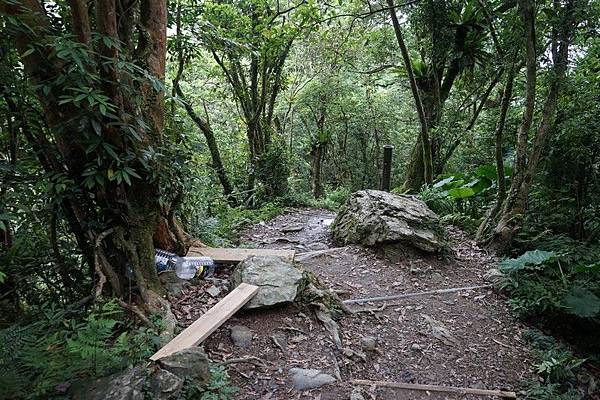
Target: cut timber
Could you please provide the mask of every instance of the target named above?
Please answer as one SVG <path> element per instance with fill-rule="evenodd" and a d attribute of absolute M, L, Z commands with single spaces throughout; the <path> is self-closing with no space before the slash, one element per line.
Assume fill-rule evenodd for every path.
<path fill-rule="evenodd" d="M 286 258 L 293 261 L 295 256 L 295 251 L 293 250 L 256 249 L 236 248 L 222 248 L 200 247 L 191 247 L 188 253 L 188 256 L 206 256 L 211 258 L 218 263 L 237 263 L 242 261 L 251 256 L 276 256 Z"/>
<path fill-rule="evenodd" d="M 489 390 L 470 388 L 465 388 L 446 386 L 427 385 L 380 381 L 360 380 L 354 379 L 356 380 L 352 380 L 352 384 L 358 385 L 375 386 L 395 388 L 409 390 L 414 390 L 436 392 L 453 393 L 462 394 L 460 395 L 469 394 L 484 396 L 495 396 L 503 398 L 508 398 L 517 399 L 516 392 L 496 390 Z"/>
<path fill-rule="evenodd" d="M 196 345 L 204 340 L 252 298 L 257 292 L 259 288 L 257 286 L 241 283 L 240 285 L 199 318 L 187 328 L 153 355 L 149 358 L 154 361 L 182 350 Z"/>
<path fill-rule="evenodd" d="M 346 300 L 342 302 L 345 304 L 351 304 L 371 302 L 378 301 L 384 301 L 400 299 L 418 296 L 434 294 L 439 294 L 452 293 L 460 291 L 472 290 L 484 288 L 490 288 L 494 286 L 491 284 L 482 285 L 465 287 L 442 289 L 421 292 L 400 294 L 396 295 L 373 297 L 368 298 L 352 299 Z"/>

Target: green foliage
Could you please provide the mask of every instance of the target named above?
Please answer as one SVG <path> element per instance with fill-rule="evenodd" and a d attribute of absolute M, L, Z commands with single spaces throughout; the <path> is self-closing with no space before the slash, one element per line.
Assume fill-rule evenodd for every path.
<path fill-rule="evenodd" d="M 212 377 L 205 391 L 202 395 L 201 400 L 232 400 L 235 398 L 235 394 L 239 389 L 236 387 L 231 385 L 229 381 L 229 377 L 224 367 L 220 366 L 213 366 L 211 369 Z"/>
<path fill-rule="evenodd" d="M 538 250 L 533 250 L 525 253 L 519 257 L 515 259 L 506 259 L 500 263 L 501 270 L 508 273 L 524 269 L 525 267 L 530 268 L 533 266 L 539 266 L 544 263 L 552 259 L 555 255 L 555 253 L 546 251 Z"/>
<path fill-rule="evenodd" d="M 281 204 L 275 203 L 267 203 L 262 207 L 257 209 L 243 208 L 227 208 L 226 206 L 213 217 L 199 216 L 198 220 L 193 225 L 189 227 L 188 231 L 208 245 L 217 246 L 227 246 L 237 242 L 241 230 L 247 226 L 271 219 L 276 216 L 284 212 L 284 208 Z"/>
<path fill-rule="evenodd" d="M 596 260 L 600 259 L 600 246 L 587 246 L 571 241 L 559 246 L 547 244 L 552 251 L 546 251 L 538 250 L 530 251 L 515 259 L 504 260 L 501 264 L 501 270 L 507 275 L 503 286 L 511 296 L 509 303 L 518 314 L 529 317 L 548 318 L 553 315 L 564 313 L 580 318 L 594 319 L 600 316 L 600 299 L 597 294 L 600 293 L 600 287 L 598 283 L 598 272 L 593 266 Z"/>
<path fill-rule="evenodd" d="M 229 376 L 226 370 L 223 366 L 212 364 L 210 367 L 211 375 L 211 379 L 206 388 L 198 387 L 192 379 L 187 378 L 184 380 L 184 384 L 176 399 L 179 400 L 231 400 L 235 399 L 235 394 L 239 391 L 238 387 L 231 385 Z"/>
<path fill-rule="evenodd" d="M 41 307 L 31 318 L 34 322 L 22 322 L 0 331 L 0 341 L 3 345 L 0 352 L 0 397 L 33 398 L 45 398 L 53 394 L 57 385 L 71 380 L 88 376 L 102 376 L 132 366 L 151 355 L 160 345 L 157 332 L 144 328 L 134 328 L 123 322 L 124 312 L 117 303 L 112 301 L 99 305 L 86 316 L 80 317 L 72 310 L 58 309 L 51 306 Z"/>
<path fill-rule="evenodd" d="M 534 366 L 536 373 L 540 376 L 540 381 L 527 383 L 526 388 L 526 399 L 535 400 L 578 400 L 583 398 L 583 395 L 577 390 L 572 387 L 577 380 L 579 371 L 586 360 L 581 358 L 576 357 L 564 346 L 558 343 L 551 337 L 547 336 L 536 330 L 528 330 L 523 333 L 523 338 L 529 342 L 533 348 L 533 355 L 535 359 Z"/>
<path fill-rule="evenodd" d="M 325 188 L 325 195 L 319 199 L 315 199 L 310 193 L 300 193 L 292 196 L 284 201 L 291 206 L 318 208 L 326 209 L 332 211 L 339 211 L 341 207 L 345 204 L 351 193 L 347 188 L 331 189 L 333 188 Z"/>
<path fill-rule="evenodd" d="M 600 315 L 600 298 L 597 296 L 590 290 L 586 288 L 576 287 L 572 287 L 563 299 L 562 304 L 565 309 L 570 313 L 583 318 L 591 318 Z"/>

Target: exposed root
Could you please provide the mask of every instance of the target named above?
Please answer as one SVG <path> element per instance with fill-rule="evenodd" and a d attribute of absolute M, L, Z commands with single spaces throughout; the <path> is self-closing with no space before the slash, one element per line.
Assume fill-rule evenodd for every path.
<path fill-rule="evenodd" d="M 323 309 L 327 310 L 333 318 L 337 319 L 346 314 L 352 313 L 344 303 L 343 303 L 335 293 L 323 285 L 313 273 L 306 271 L 303 274 L 303 282 L 300 287 L 297 299 L 301 304 L 317 307 L 317 309 L 323 311 Z"/>

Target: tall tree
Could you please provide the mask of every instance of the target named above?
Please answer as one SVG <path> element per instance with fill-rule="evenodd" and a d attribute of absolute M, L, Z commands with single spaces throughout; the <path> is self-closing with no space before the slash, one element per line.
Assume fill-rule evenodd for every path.
<path fill-rule="evenodd" d="M 576 28 L 579 22 L 576 18 L 581 18 L 580 11 L 585 4 L 577 4 L 575 0 L 568 0 L 563 4 L 557 1 L 553 2 L 553 11 L 556 16 L 550 34 L 550 52 L 552 59 L 550 83 L 541 114 L 541 119 L 534 136 L 532 145 L 530 150 L 529 141 L 530 128 L 533 124 L 536 100 L 536 82 L 538 66 L 536 47 L 536 11 L 533 0 L 519 0 L 518 5 L 525 35 L 526 95 L 522 121 L 517 135 L 516 154 L 513 177 L 510 188 L 502 204 L 499 219 L 493 233 L 492 242 L 493 247 L 502 252 L 508 249 L 514 236 L 522 226 L 522 218 L 526 208 L 528 193 L 547 139 L 552 130 L 558 97 L 567 69 L 569 49 Z"/>
<path fill-rule="evenodd" d="M 387 0 L 397 40 L 400 48 L 419 117 L 421 131 L 413 148 L 410 159 L 407 165 L 403 191 L 417 192 L 424 183 L 430 183 L 435 175 L 441 173 L 446 160 L 444 156 L 442 135 L 435 132 L 442 118 L 444 106 L 457 80 L 462 72 L 471 70 L 477 65 L 482 65 L 488 54 L 483 50 L 486 36 L 481 9 L 475 0 L 457 4 L 444 0 L 426 0 L 408 15 L 412 18 L 413 33 L 421 59 L 412 58 L 407 48 L 396 13 L 396 6 L 393 0 Z"/>
<path fill-rule="evenodd" d="M 171 316 L 155 270 L 153 237 L 161 246 L 183 251 L 183 232 L 177 227 L 171 210 L 161 206 L 161 178 L 168 160 L 160 158 L 169 151 L 169 144 L 163 135 L 164 96 L 161 83 L 165 73 L 167 7 L 166 0 L 96 0 L 92 3 L 80 0 L 70 0 L 66 3 L 43 3 L 37 0 L 2 1 L 0 7 L 5 32 L 12 36 L 28 81 L 34 90 L 45 115 L 48 130 L 21 132 L 38 152 L 39 161 L 53 181 L 66 182 L 60 197 L 60 203 L 84 255 L 93 267 L 97 276 L 96 295 L 108 291 L 119 298 L 124 295 L 128 271 L 134 274 L 142 305 L 149 311 Z M 165 321 L 170 330 L 174 327 L 173 318 Z M 162 217 L 169 214 L 169 221 Z"/>
<path fill-rule="evenodd" d="M 302 1 L 292 2 L 286 6 L 266 0 L 242 1 L 231 0 L 222 2 L 205 2 L 198 15 L 198 26 L 193 30 L 196 37 L 210 51 L 223 73 L 231 89 L 233 95 L 241 111 L 241 116 L 245 123 L 251 169 L 248 178 L 249 189 L 253 188 L 256 180 L 265 186 L 265 193 L 276 196 L 284 194 L 287 190 L 287 172 L 285 150 L 274 123 L 274 111 L 277 98 L 282 90 L 284 82 L 284 67 L 292 45 L 298 36 L 309 27 L 313 27 L 317 10 L 310 2 Z M 211 31 L 201 28 L 211 26 Z"/>

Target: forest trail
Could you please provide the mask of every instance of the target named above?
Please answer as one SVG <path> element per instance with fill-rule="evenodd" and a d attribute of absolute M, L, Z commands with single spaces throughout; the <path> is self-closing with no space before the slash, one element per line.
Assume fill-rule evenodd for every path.
<path fill-rule="evenodd" d="M 491 289 L 485 288 L 460 292 L 412 297 L 394 301 L 351 306 L 353 310 L 372 309 L 346 316 L 339 322 L 344 349 L 343 353 L 336 351 L 330 335 L 311 313 L 293 306 L 264 311 L 239 313 L 227 322 L 204 343 L 210 357 L 215 361 L 250 356 L 260 357 L 265 366 L 238 363 L 227 365 L 233 383 L 241 388 L 236 399 L 349 399 L 353 388 L 351 379 L 361 379 L 518 391 L 523 380 L 533 378 L 528 348 L 521 338 L 522 326 L 510 316 L 504 299 Z M 299 261 L 301 267 L 314 273 L 343 299 L 350 299 L 490 284 L 483 276 L 497 261 L 483 251 L 462 231 L 449 226 L 451 252 L 445 256 L 402 256 L 394 263 L 359 245 Z M 335 216 L 332 212 L 310 209 L 296 209 L 267 222 L 262 222 L 247 229 L 241 235 L 241 244 L 255 247 L 298 250 L 297 259 L 304 252 L 331 248 L 328 228 Z M 342 381 L 302 393 L 292 389 L 288 372 L 293 367 L 319 369 L 333 376 L 339 373 Z M 365 399 L 473 399 L 482 397 L 378 388 L 362 386 L 361 391 Z M 233 346 L 229 331 L 232 326 L 241 324 L 251 329 L 254 338 L 250 347 L 241 349 Z M 376 351 L 364 350 L 361 342 L 364 337 L 377 337 Z M 222 271 L 220 278 L 226 279 L 229 271 Z M 187 315 L 188 324 L 197 317 Z"/>

